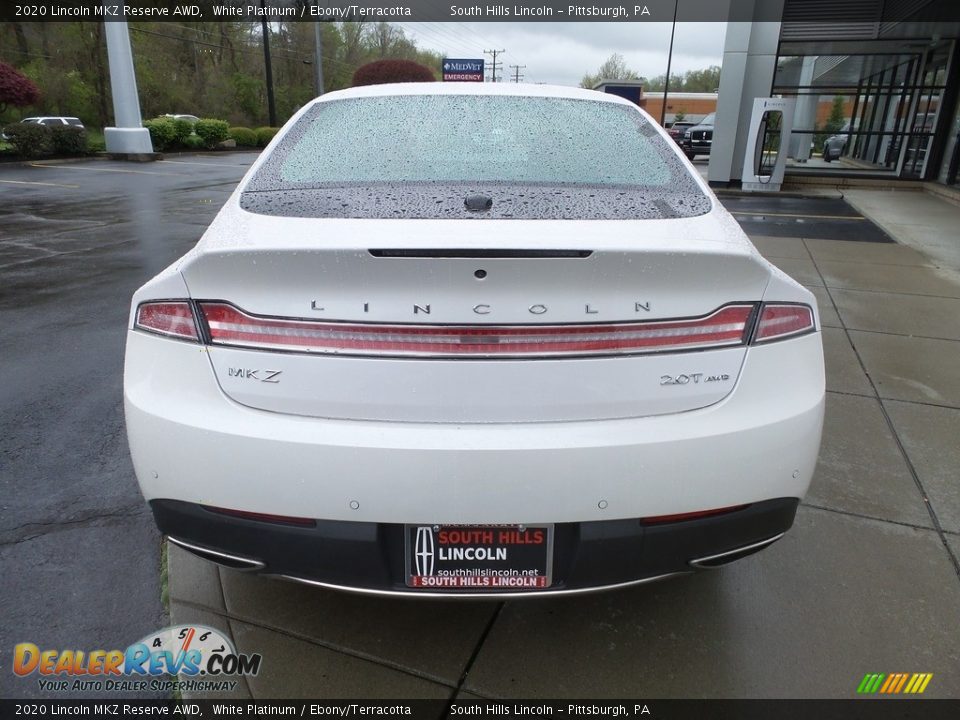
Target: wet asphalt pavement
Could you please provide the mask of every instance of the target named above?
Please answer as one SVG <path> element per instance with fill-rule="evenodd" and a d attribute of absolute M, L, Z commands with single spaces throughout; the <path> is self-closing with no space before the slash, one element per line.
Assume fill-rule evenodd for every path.
<path fill-rule="evenodd" d="M 134 289 L 191 248 L 256 155 L 236 153 L 227 155 L 170 157 L 166 162 L 143 164 L 95 161 L 0 165 L 0 463 L 0 697 L 39 696 L 36 681 L 18 681 L 10 670 L 13 645 L 29 641 L 44 649 L 122 649 L 167 623 L 160 595 L 160 538 L 137 486 L 127 448 L 122 411 L 122 374 L 125 328 Z"/>

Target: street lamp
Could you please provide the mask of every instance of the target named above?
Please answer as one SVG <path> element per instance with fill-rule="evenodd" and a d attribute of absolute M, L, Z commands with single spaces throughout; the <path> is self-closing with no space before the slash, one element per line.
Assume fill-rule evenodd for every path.
<path fill-rule="evenodd" d="M 668 62 L 664 87 L 664 93 L 661 110 L 660 119 L 661 126 L 664 126 L 667 103 L 667 99 L 670 81 L 672 54 L 679 2 L 679 0 L 675 0 L 675 6 L 671 32 L 670 42 L 668 54 Z"/>

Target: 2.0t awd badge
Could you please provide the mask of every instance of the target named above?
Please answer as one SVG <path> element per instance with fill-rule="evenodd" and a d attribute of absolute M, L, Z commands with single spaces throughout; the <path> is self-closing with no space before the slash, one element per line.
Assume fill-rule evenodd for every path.
<path fill-rule="evenodd" d="M 660 386 L 694 384 L 725 381 L 730 379 L 730 374 L 723 374 L 707 375 L 703 373 L 690 373 L 688 374 L 681 374 L 676 376 L 668 375 L 661 375 L 660 382 Z"/>

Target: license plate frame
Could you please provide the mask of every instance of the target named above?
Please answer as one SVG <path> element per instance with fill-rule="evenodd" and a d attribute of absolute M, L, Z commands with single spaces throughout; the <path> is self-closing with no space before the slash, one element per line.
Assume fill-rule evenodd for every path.
<path fill-rule="evenodd" d="M 530 525 L 476 524 L 405 524 L 404 529 L 404 570 L 406 587 L 418 591 L 488 592 L 533 591 L 545 590 L 553 585 L 554 525 L 539 523 Z"/>

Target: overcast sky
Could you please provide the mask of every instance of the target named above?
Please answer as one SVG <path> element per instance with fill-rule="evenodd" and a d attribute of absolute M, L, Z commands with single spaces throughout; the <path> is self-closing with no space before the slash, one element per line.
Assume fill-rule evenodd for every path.
<path fill-rule="evenodd" d="M 438 51 L 451 58 L 491 58 L 482 54 L 484 50 L 505 49 L 506 53 L 498 57 L 507 73 L 512 75 L 511 65 L 527 65 L 520 71 L 526 81 L 577 86 L 585 73 L 593 73 L 614 51 L 623 55 L 629 68 L 648 78 L 666 73 L 671 23 L 613 22 L 609 23 L 539 22 L 436 23 L 396 23 L 423 48 Z M 726 24 L 717 22 L 699 23 L 682 22 L 677 24 L 671 73 L 679 73 L 721 64 Z"/>

